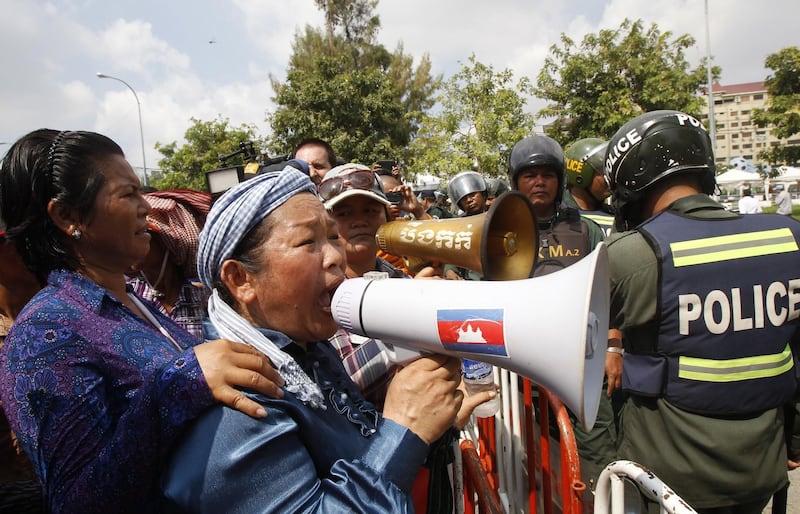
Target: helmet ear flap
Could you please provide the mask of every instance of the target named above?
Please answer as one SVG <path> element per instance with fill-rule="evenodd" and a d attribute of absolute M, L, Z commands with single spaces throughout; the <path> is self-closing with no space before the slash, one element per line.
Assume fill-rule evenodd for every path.
<path fill-rule="evenodd" d="M 641 223 L 641 193 L 622 187 L 618 187 L 615 193 L 613 202 L 615 210 L 615 227 L 617 231 L 621 231 L 630 229 Z"/>
<path fill-rule="evenodd" d="M 717 186 L 715 177 L 713 172 L 704 174 L 701 178 L 701 186 L 704 194 L 711 195 L 715 194 L 716 186 Z"/>

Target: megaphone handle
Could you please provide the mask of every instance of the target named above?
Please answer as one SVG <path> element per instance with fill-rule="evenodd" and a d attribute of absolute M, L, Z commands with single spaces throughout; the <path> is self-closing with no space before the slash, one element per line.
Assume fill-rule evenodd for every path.
<path fill-rule="evenodd" d="M 586 336 L 585 357 L 588 358 L 592 357 L 599 346 L 601 344 L 599 338 L 601 335 L 599 329 L 599 319 L 594 312 L 590 311 L 588 314 L 588 320 Z"/>
<path fill-rule="evenodd" d="M 422 352 L 397 345 L 381 340 L 377 340 L 376 343 L 388 357 L 391 363 L 399 365 L 405 365 L 419 358 L 425 354 Z"/>

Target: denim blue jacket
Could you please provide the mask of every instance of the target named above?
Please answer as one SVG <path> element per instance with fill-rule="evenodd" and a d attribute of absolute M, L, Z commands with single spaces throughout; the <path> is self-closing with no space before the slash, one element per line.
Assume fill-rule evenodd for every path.
<path fill-rule="evenodd" d="M 166 496 L 182 511 L 215 513 L 378 512 L 412 512 L 413 506 L 409 493 L 418 470 L 426 458 L 428 446 L 408 429 L 382 417 L 372 404 L 363 399 L 357 387 L 348 377 L 336 351 L 325 341 L 309 344 L 307 353 L 280 332 L 261 330 L 276 344 L 292 356 L 320 386 L 326 397 L 326 409 L 313 409 L 303 404 L 290 393 L 278 400 L 252 393 L 247 394 L 264 405 L 268 413 L 267 418 L 255 419 L 225 406 L 215 406 L 200 417 L 177 446 L 162 477 L 162 487 Z"/>

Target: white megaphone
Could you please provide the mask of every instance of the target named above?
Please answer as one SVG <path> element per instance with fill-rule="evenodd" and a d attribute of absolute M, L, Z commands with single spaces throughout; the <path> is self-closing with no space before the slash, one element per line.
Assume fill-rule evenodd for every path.
<path fill-rule="evenodd" d="M 335 292 L 332 302 L 333 316 L 341 327 L 352 332 L 399 346 L 425 352 L 445 354 L 490 363 L 526 377 L 548 389 L 563 401 L 587 430 L 593 426 L 597 414 L 605 368 L 609 309 L 609 286 L 607 252 L 602 242 L 590 255 L 565 269 L 537 278 L 496 282 L 482 281 L 388 279 L 374 280 L 359 278 L 346 280 Z"/>

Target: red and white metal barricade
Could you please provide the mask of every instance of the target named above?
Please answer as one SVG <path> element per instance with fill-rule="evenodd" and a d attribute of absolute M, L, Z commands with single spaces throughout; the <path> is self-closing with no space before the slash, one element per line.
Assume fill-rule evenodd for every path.
<path fill-rule="evenodd" d="M 658 503 L 662 514 L 695 514 L 696 511 L 653 473 L 643 466 L 634 462 L 625 460 L 619 460 L 609 464 L 600 475 L 596 489 L 595 507 L 594 514 L 622 514 L 626 512 L 624 489 L 626 477 L 636 485 L 639 492 L 651 501 Z"/>
<path fill-rule="evenodd" d="M 572 426 L 567 411 L 562 402 L 542 387 L 538 387 L 538 417 L 534 412 L 533 386 L 530 381 L 502 368 L 495 368 L 495 380 L 500 386 L 502 409 L 492 418 L 476 419 L 462 432 L 461 453 L 463 475 L 457 474 L 458 479 L 463 477 L 464 513 L 473 513 L 477 505 L 480 512 L 495 512 L 498 503 L 503 513 L 546 513 L 580 514 L 588 507 L 584 497 L 585 485 L 581 479 L 579 459 Z M 559 434 L 557 439 L 550 436 L 550 416 L 555 419 Z M 473 469 L 475 462 L 480 464 L 480 470 Z"/>
<path fill-rule="evenodd" d="M 563 402 L 544 388 L 537 386 L 538 399 L 534 400 L 532 381 L 500 368 L 495 368 L 495 381 L 500 385 L 502 408 L 493 418 L 475 419 L 462 433 L 455 474 L 457 512 L 469 514 L 479 513 L 530 514 L 581 514 L 585 512 L 600 514 L 624 514 L 624 480 L 628 479 L 638 490 L 635 494 L 660 504 L 662 513 L 691 514 L 696 511 L 651 472 L 637 463 L 619 460 L 609 464 L 601 474 L 594 495 L 589 492 L 581 478 L 580 461 L 571 421 Z M 553 437 L 550 432 L 550 417 L 555 421 L 559 436 Z M 538 411 L 534 407 L 534 401 L 538 401 Z"/>

